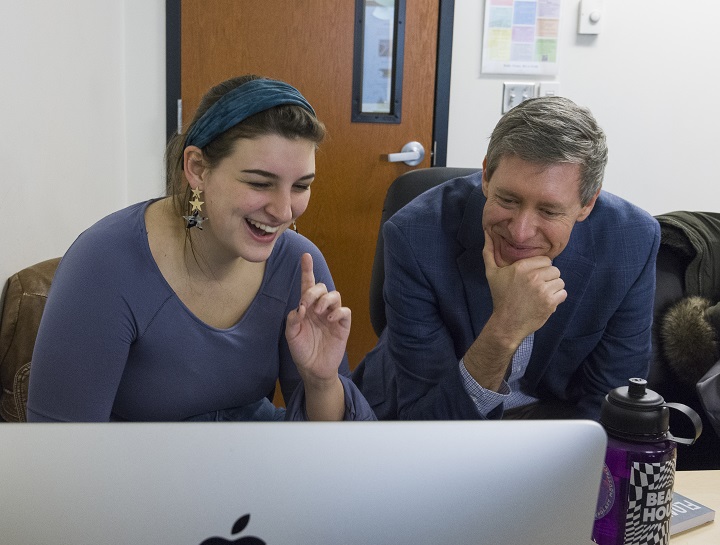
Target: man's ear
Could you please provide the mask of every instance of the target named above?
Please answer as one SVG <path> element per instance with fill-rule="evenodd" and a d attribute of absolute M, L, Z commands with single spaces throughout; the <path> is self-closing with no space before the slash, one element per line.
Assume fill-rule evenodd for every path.
<path fill-rule="evenodd" d="M 202 184 L 205 168 L 201 149 L 195 146 L 189 146 L 184 150 L 183 157 L 183 163 L 185 175 L 189 184 L 192 188 L 196 189 Z"/>
<path fill-rule="evenodd" d="M 594 207 L 596 201 L 600 193 L 600 189 L 596 193 L 585 206 L 583 206 L 579 215 L 576 221 L 582 221 L 588 217 Z"/>

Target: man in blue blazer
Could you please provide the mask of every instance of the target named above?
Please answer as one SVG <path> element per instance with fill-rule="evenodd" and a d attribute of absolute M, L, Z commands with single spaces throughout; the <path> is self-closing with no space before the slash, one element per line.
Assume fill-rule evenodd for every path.
<path fill-rule="evenodd" d="M 481 173 L 448 181 L 422 194 L 384 224 L 386 327 L 377 345 L 358 367 L 357 382 L 380 419 L 599 418 L 601 400 L 610 390 L 627 384 L 628 378 L 647 376 L 650 357 L 656 257 L 661 235 L 657 221 L 645 211 L 601 189 L 607 157 L 606 137 L 589 111 L 562 97 L 549 97 L 527 100 L 505 114 L 492 133 Z"/>

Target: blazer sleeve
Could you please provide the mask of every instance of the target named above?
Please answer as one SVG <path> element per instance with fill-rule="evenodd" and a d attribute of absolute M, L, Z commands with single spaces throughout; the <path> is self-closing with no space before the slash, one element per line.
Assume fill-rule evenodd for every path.
<path fill-rule="evenodd" d="M 463 386 L 453 337 L 441 315 L 437 293 L 426 276 L 408 238 L 391 220 L 384 225 L 385 261 L 385 274 L 384 294 L 386 305 L 387 329 L 385 333 L 386 351 L 395 375 L 399 418 L 412 420 L 463 419 L 483 419 Z"/>

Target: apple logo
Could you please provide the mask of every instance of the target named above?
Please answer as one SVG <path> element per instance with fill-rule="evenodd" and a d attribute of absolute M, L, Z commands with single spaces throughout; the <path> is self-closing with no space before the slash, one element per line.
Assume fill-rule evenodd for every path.
<path fill-rule="evenodd" d="M 252 536 L 240 537 L 233 541 L 233 540 L 215 536 L 205 540 L 199 545 L 228 545 L 232 544 L 243 545 L 266 545 L 266 542 L 259 538 Z M 232 528 L 232 534 L 233 536 L 240 533 L 245 528 L 249 522 L 250 514 L 247 514 L 240 517 L 235 523 Z"/>

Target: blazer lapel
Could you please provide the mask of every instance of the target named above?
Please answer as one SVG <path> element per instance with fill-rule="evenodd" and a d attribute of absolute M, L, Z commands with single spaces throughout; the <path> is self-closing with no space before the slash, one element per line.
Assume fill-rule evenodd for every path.
<path fill-rule="evenodd" d="M 465 251 L 458 256 L 457 263 L 463 284 L 473 332 L 476 339 L 492 312 L 492 299 L 489 286 L 486 280 L 484 261 L 482 254 L 484 243 L 484 234 L 482 226 L 482 213 L 486 199 L 482 191 L 482 186 L 480 185 L 470 194 L 457 237 L 459 242 Z"/>
<path fill-rule="evenodd" d="M 565 332 L 579 308 L 590 280 L 595 264 L 594 249 L 589 221 L 575 224 L 568 246 L 552 263 L 560 270 L 568 296 L 564 303 L 560 304 L 545 324 L 535 333 L 534 346 L 525 377 L 528 386 L 533 388 L 538 384 L 548 365 L 554 355 Z"/>

